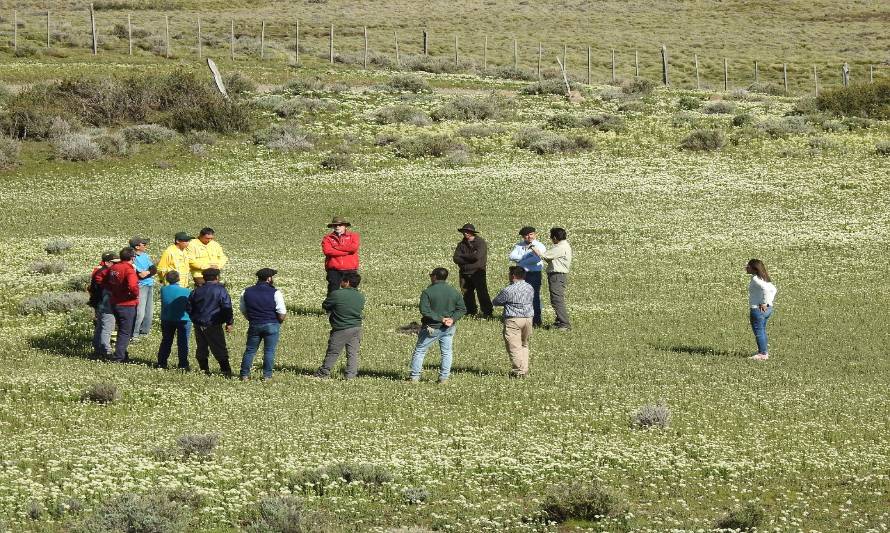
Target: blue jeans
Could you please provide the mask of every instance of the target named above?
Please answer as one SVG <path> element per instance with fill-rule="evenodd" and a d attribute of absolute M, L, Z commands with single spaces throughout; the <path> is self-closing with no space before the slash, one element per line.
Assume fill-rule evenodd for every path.
<path fill-rule="evenodd" d="M 280 337 L 280 323 L 270 323 L 268 324 L 250 324 L 248 330 L 245 350 L 242 361 L 240 372 L 240 377 L 245 377 L 249 376 L 255 356 L 258 350 L 260 342 L 263 341 L 264 345 L 263 368 L 263 378 L 271 378 L 274 364 L 275 351 Z"/>
<path fill-rule="evenodd" d="M 773 313 L 774 307 L 768 307 L 766 312 L 762 312 L 759 308 L 750 308 L 750 323 L 757 343 L 758 353 L 764 354 L 768 353 L 767 335 L 766 330 L 767 321 Z"/>
<path fill-rule="evenodd" d="M 139 285 L 139 298 L 136 315 L 134 337 L 144 336 L 150 334 L 153 315 L 153 307 L 154 285 Z"/>
<path fill-rule="evenodd" d="M 446 380 L 449 376 L 452 363 L 453 351 L 452 353 L 453 342 L 456 326 L 453 325 L 447 328 L 441 327 L 432 327 L 422 326 L 419 332 L 417 342 L 413 354 L 411 364 L 411 379 L 419 379 L 422 372 L 423 363 L 426 353 L 432 344 L 438 340 L 441 354 L 441 364 L 439 376 L 439 380 Z"/>
<path fill-rule="evenodd" d="M 532 322 L 534 326 L 540 326 L 542 323 L 542 315 L 541 306 L 540 291 L 542 284 L 542 275 L 541 271 L 527 271 L 525 274 L 525 281 L 531 285 L 534 289 L 533 304 L 533 308 L 534 314 Z"/>
<path fill-rule="evenodd" d="M 171 352 L 173 340 L 175 335 L 177 341 L 178 361 L 178 368 L 183 369 L 189 369 L 189 363 L 188 359 L 189 349 L 188 343 L 192 324 L 190 320 L 172 321 L 165 321 L 161 320 L 161 332 L 162 336 L 158 353 L 158 366 L 161 368 L 167 368 L 168 360 Z"/>

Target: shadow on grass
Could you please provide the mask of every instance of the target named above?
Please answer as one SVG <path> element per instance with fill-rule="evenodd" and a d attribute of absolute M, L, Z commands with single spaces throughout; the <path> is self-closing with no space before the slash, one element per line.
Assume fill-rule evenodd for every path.
<path fill-rule="evenodd" d="M 398 381 L 406 379 L 408 375 L 407 363 L 404 370 L 392 370 L 370 369 L 359 367 L 358 377 L 386 379 Z M 279 371 L 290 372 L 301 375 L 308 376 L 313 376 L 319 367 L 310 367 L 299 365 L 276 365 L 274 370 Z M 495 375 L 499 373 L 473 366 L 458 365 L 451 368 L 451 374 Z M 430 363 L 425 363 L 423 367 L 426 370 L 438 370 L 440 366 Z M 332 375 L 335 379 L 340 375 L 340 371 L 335 369 Z"/>
<path fill-rule="evenodd" d="M 706 346 L 682 344 L 675 345 L 649 344 L 654 348 L 663 351 L 692 355 L 713 356 L 738 357 L 747 357 L 751 354 L 738 350 L 727 350 Z"/>
<path fill-rule="evenodd" d="M 76 323 L 63 326 L 46 334 L 29 338 L 28 343 L 30 347 L 53 355 L 71 358 L 77 358 L 89 360 L 97 360 L 93 353 L 92 338 L 92 331 L 85 326 Z M 147 366 L 153 366 L 155 361 L 147 361 L 139 359 L 129 359 L 128 363 Z"/>

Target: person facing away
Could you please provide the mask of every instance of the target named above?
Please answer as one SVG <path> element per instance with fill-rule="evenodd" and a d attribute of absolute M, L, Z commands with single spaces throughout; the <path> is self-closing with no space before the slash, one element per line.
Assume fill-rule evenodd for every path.
<path fill-rule="evenodd" d="M 167 369 L 168 365 L 168 360 L 171 353 L 174 336 L 177 342 L 178 368 L 184 370 L 190 370 L 188 358 L 189 350 L 189 338 L 192 324 L 187 309 L 190 290 L 179 285 L 180 275 L 176 270 L 168 272 L 165 277 L 166 284 L 160 289 L 161 309 L 161 340 L 157 356 L 157 368 Z"/>
<path fill-rule="evenodd" d="M 205 227 L 200 230 L 198 237 L 189 240 L 187 250 L 190 257 L 190 271 L 196 286 L 203 284 L 203 270 L 209 268 L 214 268 L 222 271 L 228 262 L 228 259 L 219 243 L 215 239 L 215 231 L 209 227 Z"/>
<path fill-rule="evenodd" d="M 534 297 L 534 287 L 525 281 L 527 273 L 522 266 L 512 266 L 509 270 L 509 285 L 500 291 L 493 301 L 495 306 L 504 306 L 503 325 L 503 336 L 512 367 L 510 377 L 523 378 L 529 374 L 529 341 L 532 334 L 534 311 L 533 305 Z"/>
<path fill-rule="evenodd" d="M 119 253 L 110 251 L 102 254 L 100 264 L 92 271 L 88 290 L 89 294 L 89 305 L 95 309 L 94 330 L 92 342 L 93 348 L 93 358 L 98 359 L 108 358 L 112 355 L 111 338 L 115 327 L 116 321 L 110 302 L 110 292 L 103 287 L 102 279 L 109 268 L 119 261 Z"/>
<path fill-rule="evenodd" d="M 150 334 L 153 316 L 154 288 L 155 282 L 154 277 L 157 273 L 156 267 L 147 251 L 150 241 L 146 238 L 135 236 L 129 240 L 129 246 L 134 249 L 136 254 L 133 262 L 139 281 L 139 302 L 135 322 L 135 328 L 133 341 Z"/>
<path fill-rule="evenodd" d="M 219 281 L 220 270 L 209 268 L 201 272 L 205 283 L 193 291 L 189 296 L 188 300 L 187 311 L 192 321 L 196 339 L 196 357 L 201 370 L 209 374 L 209 356 L 211 352 L 219 364 L 221 372 L 227 377 L 232 376 L 225 334 L 232 331 L 234 319 L 231 299 L 226 289 Z"/>
<path fill-rule="evenodd" d="M 347 357 L 345 376 L 347 380 L 357 377 L 359 362 L 359 353 L 363 330 L 362 325 L 365 302 L 365 296 L 357 290 L 362 278 L 358 273 L 346 273 L 340 281 L 340 288 L 329 294 L 322 304 L 323 309 L 328 313 L 331 327 L 326 354 L 321 366 L 314 375 L 318 378 L 329 378 L 339 356 L 345 346 Z"/>
<path fill-rule="evenodd" d="M 772 282 L 764 263 L 758 259 L 750 259 L 745 268 L 747 274 L 751 275 L 751 279 L 748 285 L 748 296 L 750 324 L 755 337 L 758 352 L 750 358 L 757 361 L 768 360 L 767 322 L 774 312 L 774 300 L 777 293 L 777 288 Z"/>
<path fill-rule="evenodd" d="M 113 362 L 123 363 L 128 361 L 128 346 L 134 332 L 136 312 L 139 295 L 138 278 L 133 263 L 135 252 L 133 248 L 125 247 L 119 253 L 120 261 L 114 264 L 103 273 L 102 280 L 103 288 L 110 292 L 109 301 L 114 316 L 118 333 L 116 345 L 112 358 Z"/>
<path fill-rule="evenodd" d="M 545 252 L 546 248 L 543 243 L 537 240 L 537 233 L 535 227 L 525 226 L 519 230 L 520 240 L 513 248 L 509 254 L 508 259 L 525 270 L 525 280 L 534 290 L 533 308 L 534 314 L 532 324 L 534 328 L 542 325 L 542 318 L 540 294 L 542 279 L 543 262 L 539 256 L 532 251 L 533 249 L 541 253 Z"/>
<path fill-rule="evenodd" d="M 326 271 L 327 289 L 327 295 L 340 288 L 340 281 L 345 274 L 358 272 L 359 262 L 360 234 L 348 230 L 352 225 L 343 217 L 335 216 L 327 227 L 332 229 L 331 233 L 326 234 L 321 241 L 322 250 L 325 257 L 324 267 Z"/>
<path fill-rule="evenodd" d="M 263 381 L 271 380 L 274 364 L 275 353 L 280 337 L 281 324 L 285 321 L 287 313 L 283 293 L 274 286 L 274 278 L 277 274 L 276 270 L 269 268 L 263 268 L 256 272 L 257 281 L 255 285 L 245 289 L 240 298 L 239 307 L 242 314 L 249 322 L 245 349 L 240 368 L 240 381 L 248 381 L 253 362 L 261 341 L 264 345 L 263 366 Z"/>
<path fill-rule="evenodd" d="M 481 307 L 481 314 L 484 319 L 492 316 L 493 309 L 489 294 L 486 275 L 487 255 L 487 243 L 479 234 L 473 224 L 466 224 L 456 231 L 463 234 L 463 238 L 458 244 L 453 255 L 453 262 L 459 266 L 459 283 L 468 315 L 476 315 Z M 477 308 L 476 299 L 478 295 L 479 305 Z"/>
<path fill-rule="evenodd" d="M 157 264 L 157 273 L 163 283 L 165 282 L 166 274 L 171 271 L 176 271 L 180 274 L 179 282 L 180 286 L 187 288 L 189 284 L 188 279 L 192 259 L 188 249 L 192 237 L 187 232 L 178 232 L 174 237 L 173 243 L 164 250 Z"/>
<path fill-rule="evenodd" d="M 550 238 L 553 244 L 551 248 L 543 252 L 534 249 L 530 251 L 546 262 L 547 268 L 548 287 L 551 303 L 556 315 L 555 322 L 553 328 L 563 330 L 572 329 L 566 305 L 565 296 L 572 259 L 572 250 L 567 239 L 566 229 L 555 227 L 550 229 Z"/>
<path fill-rule="evenodd" d="M 445 383 L 449 379 L 453 356 L 453 340 L 456 329 L 456 322 L 468 312 L 461 294 L 446 282 L 449 273 L 447 269 L 440 267 L 434 269 L 430 274 L 430 284 L 421 294 L 419 307 L 422 316 L 420 329 L 410 365 L 410 380 L 415 383 L 420 381 L 425 355 L 431 345 L 438 341 L 441 354 L 441 365 L 438 380 L 439 385 Z"/>

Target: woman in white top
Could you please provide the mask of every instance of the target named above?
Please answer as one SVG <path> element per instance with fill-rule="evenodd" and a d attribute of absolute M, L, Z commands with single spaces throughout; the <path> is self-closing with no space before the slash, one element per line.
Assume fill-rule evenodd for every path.
<path fill-rule="evenodd" d="M 763 262 L 758 259 L 751 259 L 746 266 L 746 272 L 753 276 L 748 286 L 748 295 L 750 311 L 750 321 L 759 352 L 750 358 L 760 361 L 769 359 L 766 328 L 767 322 L 774 310 L 773 304 L 777 290 L 770 277 Z"/>

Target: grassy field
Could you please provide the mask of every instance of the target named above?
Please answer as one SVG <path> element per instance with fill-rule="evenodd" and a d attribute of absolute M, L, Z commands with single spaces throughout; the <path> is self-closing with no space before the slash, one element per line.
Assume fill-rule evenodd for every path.
<path fill-rule="evenodd" d="M 290 100 L 304 107 L 292 117 L 316 147 L 286 152 L 272 149 L 248 133 L 218 137 L 197 151 L 187 137 L 141 146 L 131 155 L 78 163 L 56 159 L 53 139 L 23 142 L 20 163 L 0 174 L 0 454 L 0 531 L 97 531 L 124 494 L 161 495 L 148 512 L 160 531 L 280 531 L 298 520 L 306 531 L 711 530 L 731 511 L 745 508 L 762 531 L 885 531 L 890 520 L 890 433 L 887 347 L 890 172 L 888 123 L 799 114 L 804 104 L 791 97 L 660 88 L 637 93 L 605 84 L 583 89 L 583 102 L 520 93 L 527 83 L 461 74 L 421 75 L 432 91 L 418 94 L 385 90 L 392 73 L 329 67 L 315 59 L 298 71 L 243 60 L 234 67 L 261 86 L 241 101 L 255 103 L 258 122 L 290 124 L 275 115 Z M 134 234 L 150 236 L 155 258 L 177 230 L 194 231 L 211 225 L 232 261 L 223 279 L 237 296 L 261 266 L 275 267 L 292 316 L 284 325 L 272 383 L 247 382 L 153 369 L 160 332 L 130 348 L 136 365 L 117 366 L 88 360 L 90 325 L 86 311 L 22 315 L 21 302 L 42 293 L 67 292 L 70 278 L 89 271 L 103 250 L 120 248 Z M 523 225 L 566 227 L 575 255 L 568 296 L 573 331 L 534 331 L 529 380 L 511 380 L 498 322 L 468 319 L 458 322 L 453 378 L 447 386 L 434 385 L 439 352 L 431 350 L 421 385 L 404 383 L 414 339 L 397 330 L 418 318 L 417 301 L 433 266 L 452 266 L 451 254 L 466 221 L 480 228 L 490 247 L 488 280 L 494 291 L 506 283 L 507 255 Z M 310 380 L 323 357 L 329 326 L 320 306 L 325 290 L 320 241 L 333 214 L 347 216 L 362 236 L 362 289 L 368 300 L 359 380 Z M 668 11 L 688 49 L 704 22 L 681 14 L 711 8 L 728 47 L 742 49 L 743 39 L 769 46 L 732 21 L 742 20 L 769 35 L 770 24 L 797 20 L 782 31 L 821 35 L 806 61 L 835 45 L 858 46 L 831 28 L 841 10 L 858 32 L 873 31 L 886 14 L 880 4 L 815 4 L 804 25 L 792 4 L 774 6 L 763 24 L 751 20 L 760 4 L 692 2 Z M 69 58 L 4 58 L 2 84 L 11 85 L 84 73 L 115 76 L 200 69 L 187 61 L 162 62 L 151 56 L 90 60 L 73 52 Z M 461 4 L 463 18 L 404 4 L 387 19 L 382 9 L 333 2 L 301 5 L 309 20 L 321 20 L 335 5 L 349 24 L 446 27 L 481 33 L 499 4 Z M 747 319 L 744 264 L 751 257 L 764 259 L 780 291 L 770 329 L 771 359 L 762 364 L 747 359 L 756 349 Z M 541 507 L 554 491 L 575 482 L 599 483 L 611 503 L 602 519 L 549 522 Z M 516 145 L 529 127 L 587 142 L 568 154 L 540 155 Z M 499 115 L 480 124 L 441 117 L 442 109 L 463 98 L 485 99 L 493 92 Z M 220 10 L 220 19 L 282 14 L 284 7 L 189 2 L 189 12 Z M 410 141 L 440 135 L 463 144 L 440 157 L 405 157 Z M 636 430 L 629 419 L 642 405 L 667 405 L 672 421 L 666 429 Z M 186 434 L 217 434 L 220 442 L 209 458 L 184 458 L 176 439 Z M 608 28 L 658 41 L 661 36 L 631 22 L 658 18 L 638 4 Z M 695 130 L 720 131 L 726 143 L 717 151 L 681 150 L 680 143 Z M 274 525 L 263 498 L 294 493 L 305 506 Z M 83 390 L 97 382 L 115 383 L 122 397 L 108 406 L 79 401 Z M 503 28 L 526 28 L 543 7 L 519 3 Z M 381 109 L 404 105 L 426 118 L 380 125 Z M 247 326 L 241 319 L 228 339 L 233 362 L 240 362 Z M 535 27 L 570 32 L 563 11 L 555 8 Z M 318 88 L 296 97 L 277 84 L 316 77 Z M 342 463 L 376 473 L 357 482 L 338 477 Z M 886 34 L 863 40 L 857 53 L 886 48 Z M 73 244 L 62 255 L 47 255 L 43 245 L 56 238 Z M 596 25 L 616 5 L 605 3 L 584 10 Z M 62 273 L 35 274 L 35 262 L 64 262 Z M 588 117 L 608 118 L 611 128 L 571 122 Z M 338 153 L 348 159 L 344 169 L 321 168 Z M 545 296 L 545 322 L 554 319 Z"/>

